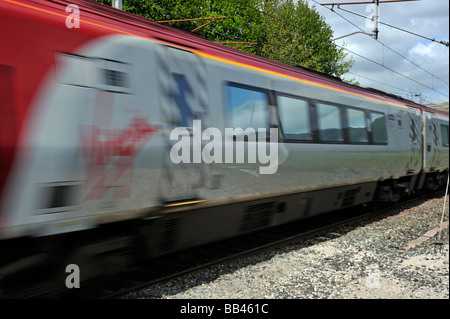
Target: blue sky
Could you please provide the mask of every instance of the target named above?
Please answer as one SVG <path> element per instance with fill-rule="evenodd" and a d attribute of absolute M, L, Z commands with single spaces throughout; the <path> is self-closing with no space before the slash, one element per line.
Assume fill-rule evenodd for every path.
<path fill-rule="evenodd" d="M 385 25 L 379 24 L 379 30 L 378 41 L 371 37 L 360 33 L 336 40 L 335 43 L 355 53 L 347 52 L 355 61 L 354 65 L 348 74 L 344 75 L 344 79 L 354 79 L 364 87 L 371 87 L 402 96 L 426 104 L 437 104 L 449 101 L 449 47 Z M 433 39 L 449 42 L 449 4 L 447 0 L 421 0 L 415 1 L 380 4 L 380 21 L 388 24 Z M 359 31 L 371 33 L 373 29 L 367 27 L 365 17 L 371 14 L 372 10 L 366 12 L 367 4 L 334 6 L 334 12 L 330 11 L 331 6 L 321 6 L 320 3 L 331 3 L 354 2 L 361 0 L 307 0 L 324 18 L 326 23 L 333 29 L 335 38 Z M 347 12 L 341 9 L 350 11 L 357 14 Z"/>

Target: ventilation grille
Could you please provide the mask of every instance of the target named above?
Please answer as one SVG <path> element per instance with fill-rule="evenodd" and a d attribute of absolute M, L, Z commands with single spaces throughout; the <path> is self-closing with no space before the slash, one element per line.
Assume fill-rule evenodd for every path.
<path fill-rule="evenodd" d="M 342 202 L 342 208 L 347 207 L 353 206 L 355 199 L 357 193 L 359 192 L 360 188 L 356 188 L 356 189 L 347 190 L 344 194 L 344 196 Z"/>
<path fill-rule="evenodd" d="M 266 203 L 256 204 L 247 207 L 244 213 L 240 230 L 242 232 L 259 229 L 270 225 L 271 219 L 274 212 L 275 202 L 268 202 Z"/>
<path fill-rule="evenodd" d="M 131 79 L 132 69 L 131 65 L 122 62 L 103 59 L 98 58 L 60 53 L 56 53 L 57 67 L 57 81 L 62 84 L 95 89 L 119 93 L 125 93 L 129 94 L 133 93 Z"/>
<path fill-rule="evenodd" d="M 172 220 L 168 220 L 163 223 L 162 228 L 160 235 L 159 251 L 163 253 L 174 249 L 175 248 L 176 240 L 180 224 L 180 219 L 170 219 Z"/>

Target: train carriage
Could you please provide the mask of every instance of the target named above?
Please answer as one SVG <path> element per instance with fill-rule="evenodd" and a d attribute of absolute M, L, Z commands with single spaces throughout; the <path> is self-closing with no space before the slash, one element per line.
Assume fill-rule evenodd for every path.
<path fill-rule="evenodd" d="M 88 246 L 92 254 L 102 254 L 139 244 L 150 257 L 331 211 L 375 201 L 395 201 L 414 192 L 443 186 L 448 170 L 448 115 L 383 92 L 356 87 L 314 72 L 284 65 L 203 40 L 189 33 L 168 27 L 89 1 L 1 0 L 0 5 L 0 32 L 3 46 L 0 51 L 1 153 L 0 196 L 0 273 L 15 274 L 8 265 L 23 261 L 17 272 L 42 260 L 27 258 L 47 250 L 67 261 Z M 67 241 L 74 250 L 66 251 L 60 247 Z M 22 250 L 24 241 L 31 244 Z"/>

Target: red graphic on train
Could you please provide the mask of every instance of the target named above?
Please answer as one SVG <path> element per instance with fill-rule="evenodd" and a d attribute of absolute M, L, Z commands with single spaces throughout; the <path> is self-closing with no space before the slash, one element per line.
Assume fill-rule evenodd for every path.
<path fill-rule="evenodd" d="M 111 128 L 112 120 L 112 109 L 114 93 L 99 91 L 97 102 L 94 112 L 94 125 L 80 125 L 79 131 L 82 156 L 89 159 L 85 175 L 86 181 L 85 186 L 88 192 L 83 200 L 98 200 L 103 198 L 109 191 L 113 191 L 113 199 L 120 199 L 130 197 L 131 193 L 132 171 L 132 165 L 135 158 L 140 152 L 151 137 L 153 133 L 158 131 L 159 127 L 150 124 L 147 117 L 143 115 L 138 111 L 127 110 L 126 113 L 134 113 L 128 125 L 123 128 Z"/>

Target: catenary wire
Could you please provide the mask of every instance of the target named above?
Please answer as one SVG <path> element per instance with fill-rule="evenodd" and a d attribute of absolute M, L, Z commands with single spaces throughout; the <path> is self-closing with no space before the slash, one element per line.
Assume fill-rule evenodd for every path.
<path fill-rule="evenodd" d="M 369 61 L 389 70 L 390 71 L 395 73 L 403 77 L 418 84 L 428 88 L 447 97 L 449 96 L 432 88 L 426 85 L 408 77 L 394 70 L 379 63 L 350 50 L 342 46 L 335 44 L 337 46 L 345 50 L 349 51 L 349 52 Z M 187 19 L 179 14 L 174 13 L 167 9 L 153 2 L 150 2 L 153 5 L 164 11 L 168 12 L 173 15 L 177 16 L 183 19 Z M 260 10 L 261 13 L 272 18 L 277 20 L 288 26 L 293 27 L 293 25 L 272 15 L 271 15 L 264 11 Z M 236 38 L 231 38 L 227 35 L 220 32 L 214 31 L 219 35 L 224 37 L 224 38 L 232 40 L 236 40 Z M 341 15 L 340 16 L 359 29 L 361 29 L 355 25 L 350 21 Z M 254 49 L 262 54 L 262 51 L 255 47 Z M 291 62 L 285 59 L 284 59 L 285 63 Z M 251 7 L 248 4 L 244 3 L 247 7 Z M 316 0 L 311 0 L 316 3 L 319 4 Z M 148 0 L 144 1 L 149 2 Z M 331 11 L 334 11 L 329 8 Z"/>
<path fill-rule="evenodd" d="M 360 57 L 378 65 L 407 79 L 425 87 L 447 97 L 449 97 L 449 96 L 429 86 L 419 82 L 388 67 L 383 64 L 377 62 L 348 49 L 344 47 L 340 46 L 336 44 L 337 46 L 342 48 Z M 333 12 L 352 25 L 361 31 L 363 31 L 361 28 L 343 16 L 331 8 L 325 7 L 326 8 Z M 408 59 L 407 60 L 417 66 L 431 75 L 436 78 L 448 84 L 447 82 L 439 78 L 427 71 Z M 384 44 L 378 40 L 377 40 L 380 44 L 397 54 L 403 58 L 406 58 L 394 50 Z M 314 0 L 310 0 L 312 1 L 319 5 L 321 4 Z"/>
<path fill-rule="evenodd" d="M 381 21 L 379 21 L 379 23 L 398 30 L 401 31 L 426 39 L 430 41 L 439 43 L 444 45 L 448 47 L 449 46 L 449 42 L 436 40 L 436 39 L 421 35 L 408 30 L 403 29 Z M 338 8 L 339 9 L 355 15 L 360 17 L 367 18 L 367 17 L 358 13 L 342 8 L 339 6 L 337 6 Z"/>

